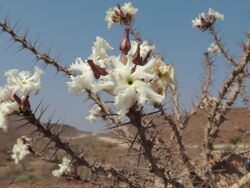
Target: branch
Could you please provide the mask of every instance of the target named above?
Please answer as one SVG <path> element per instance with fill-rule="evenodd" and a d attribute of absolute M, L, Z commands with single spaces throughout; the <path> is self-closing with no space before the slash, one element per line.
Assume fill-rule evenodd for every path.
<path fill-rule="evenodd" d="M 206 75 L 205 81 L 201 90 L 200 96 L 199 96 L 197 101 L 196 103 L 189 114 L 188 115 L 188 119 L 189 121 L 190 117 L 196 113 L 200 107 L 200 106 L 204 100 L 208 95 L 208 91 L 209 87 L 212 83 L 212 62 L 210 58 L 208 53 L 204 53 L 204 62 L 206 67 L 206 71 L 205 75 Z"/>
<path fill-rule="evenodd" d="M 217 112 L 217 115 L 215 117 L 215 121 L 214 125 L 211 130 L 210 135 L 210 140 L 209 142 L 213 144 L 213 142 L 217 137 L 219 130 L 220 125 L 225 121 L 224 116 L 228 111 L 236 99 L 239 93 L 242 86 L 242 82 L 244 77 L 243 78 L 242 73 L 237 80 L 237 84 L 236 82 L 235 86 L 230 93 L 228 98 L 227 99 L 223 104 L 221 107 L 220 112 Z"/>
<path fill-rule="evenodd" d="M 245 81 L 244 83 L 240 90 L 240 94 L 242 98 L 242 101 L 245 106 L 249 106 L 249 96 L 247 92 L 245 84 L 246 84 Z"/>
<path fill-rule="evenodd" d="M 224 56 L 232 65 L 237 66 L 238 64 L 228 52 L 224 47 L 224 43 L 223 45 L 222 41 L 217 32 L 214 28 L 215 27 L 209 27 L 209 30 L 212 36 L 213 36 L 216 43 L 221 51 L 221 52 Z"/>
<path fill-rule="evenodd" d="M 100 166 L 96 167 L 96 166 L 89 163 L 83 156 L 81 157 L 71 149 L 68 143 L 62 141 L 58 134 L 54 134 L 52 133 L 50 128 L 45 128 L 40 121 L 34 115 L 30 110 L 23 113 L 24 118 L 30 123 L 35 126 L 36 126 L 38 132 L 42 133 L 44 137 L 48 138 L 52 142 L 55 144 L 55 148 L 60 149 L 66 152 L 73 159 L 76 164 L 80 166 L 84 166 L 91 170 L 94 174 L 95 173 L 105 174 L 106 176 L 111 175 L 117 178 L 121 181 L 126 183 L 131 187 L 141 187 L 135 182 L 131 181 L 128 179 L 126 174 L 124 174 L 124 171 L 118 170 L 112 167 L 108 167 Z"/>
<path fill-rule="evenodd" d="M 191 179 L 194 179 L 197 180 L 192 182 L 201 182 L 205 179 L 202 174 L 200 170 L 194 165 L 189 157 L 186 152 L 186 149 L 183 142 L 183 138 L 179 131 L 177 127 L 178 127 L 175 122 L 169 116 L 165 115 L 165 112 L 162 112 L 162 113 L 164 116 L 164 118 L 170 126 L 171 127 L 174 134 L 175 139 L 177 143 L 177 148 L 179 155 L 180 153 L 180 158 L 183 164 L 186 166 L 189 171 L 189 175 Z"/>
<path fill-rule="evenodd" d="M 28 42 L 26 38 L 26 35 L 23 36 L 17 35 L 15 31 L 8 25 L 6 21 L 0 21 L 0 26 L 3 32 L 5 32 L 9 34 L 14 41 L 21 44 L 22 48 L 28 49 L 31 52 L 35 55 L 38 60 L 42 60 L 47 64 L 53 65 L 56 69 L 58 71 L 63 72 L 67 75 L 71 75 L 72 73 L 65 67 L 64 67 L 58 63 L 55 59 L 51 58 L 48 53 L 42 53 L 37 50 L 35 46 Z"/>
<path fill-rule="evenodd" d="M 223 99 L 224 97 L 227 93 L 229 89 L 232 85 L 239 75 L 240 73 L 244 72 L 244 68 L 245 68 L 250 59 L 250 32 L 248 35 L 247 47 L 246 50 L 244 50 L 242 57 L 241 63 L 237 65 L 237 66 L 228 77 L 224 83 L 223 87 L 221 89 L 217 98 L 217 102 L 214 104 L 212 110 L 211 108 L 210 119 L 211 122 L 214 118 L 218 109 L 220 103 Z"/>
<path fill-rule="evenodd" d="M 7 23 L 6 20 L 4 21 L 0 21 L 0 26 L 3 32 L 5 32 L 9 34 L 14 41 L 21 44 L 23 48 L 28 50 L 35 55 L 36 59 L 44 61 L 47 65 L 52 65 L 58 72 L 62 72 L 68 76 L 74 75 L 67 69 L 67 68 L 63 66 L 58 62 L 47 54 L 48 53 L 42 53 L 33 45 L 27 41 L 26 34 L 25 36 L 21 36 L 16 33 Z M 113 113 L 110 107 L 105 103 L 101 101 L 99 96 L 95 93 L 94 94 L 91 90 L 87 90 L 87 94 L 88 93 L 90 98 L 102 109 L 106 117 L 111 120 L 111 122 L 115 124 L 116 124 L 118 128 L 121 124 L 121 122 L 115 117 L 108 116 L 108 115 Z M 124 132 L 125 135 L 129 134 L 123 129 L 119 129 L 119 130 Z"/>
<path fill-rule="evenodd" d="M 139 137 L 141 142 L 140 143 L 144 151 L 143 154 L 146 160 L 148 161 L 149 165 L 149 172 L 151 172 L 163 180 L 164 184 L 165 185 L 172 184 L 175 186 L 180 187 L 184 187 L 180 183 L 171 179 L 169 173 L 167 172 L 165 167 L 161 167 L 157 164 L 157 160 L 155 156 L 154 157 L 153 149 L 154 145 L 153 141 L 147 138 L 146 134 L 146 130 L 147 130 L 142 124 L 142 117 L 143 115 L 140 110 L 136 110 L 137 106 L 135 105 L 129 109 L 129 111 L 127 114 L 127 116 L 130 120 L 133 125 L 133 126 L 137 128 L 138 134 Z"/>
<path fill-rule="evenodd" d="M 237 97 L 239 93 L 242 83 L 243 78 L 244 80 L 244 70 L 250 59 L 250 32 L 248 35 L 248 40 L 246 45 L 246 49 L 243 51 L 241 63 L 237 65 L 230 75 L 229 75 L 221 89 L 215 101 L 212 106 L 206 127 L 204 138 L 205 143 L 204 144 L 204 152 L 205 156 L 204 157 L 206 169 L 205 170 L 205 174 L 209 175 L 211 178 L 211 174 L 209 165 L 209 161 L 211 157 L 211 152 L 213 149 L 213 143 L 216 137 L 219 130 L 220 125 L 224 122 L 224 116 Z M 229 93 L 229 89 L 231 88 L 235 81 L 237 82 L 235 86 L 231 91 L 227 100 L 221 105 L 222 101 L 225 97 L 226 94 Z"/>
<path fill-rule="evenodd" d="M 177 90 L 177 85 L 175 80 L 174 83 L 170 85 L 171 90 L 172 94 L 173 108 L 175 116 L 175 119 L 177 123 L 177 128 L 179 132 L 180 130 L 180 129 L 184 128 L 183 122 L 181 120 L 181 115 L 179 107 L 180 106 L 179 103 L 179 94 Z"/>
<path fill-rule="evenodd" d="M 134 37 L 134 38 L 137 42 L 142 43 L 143 41 L 143 40 L 139 32 L 137 32 L 132 28 L 131 27 L 130 32 Z"/>
<path fill-rule="evenodd" d="M 229 187 L 232 188 L 239 188 L 243 186 L 248 183 L 250 183 L 250 173 L 248 173 L 244 176 L 237 182 L 231 186 Z"/>

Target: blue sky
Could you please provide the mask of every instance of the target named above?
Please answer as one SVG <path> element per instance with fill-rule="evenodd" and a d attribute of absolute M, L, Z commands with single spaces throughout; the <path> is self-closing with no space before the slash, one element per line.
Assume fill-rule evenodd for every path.
<path fill-rule="evenodd" d="M 191 27 L 191 21 L 202 11 L 206 12 L 211 7 L 225 15 L 225 19 L 223 22 L 219 21 L 216 25 L 222 35 L 227 47 L 232 50 L 232 54 L 238 58 L 240 51 L 236 41 L 245 40 L 244 33 L 250 30 L 250 4 L 248 0 L 234 1 L 223 0 L 219 1 L 205 0 L 174 1 L 166 0 L 159 0 L 157 1 L 131 1 L 134 6 L 139 9 L 134 25 L 136 29 L 142 33 L 143 38 L 152 42 L 156 45 L 158 52 L 164 56 L 166 63 L 173 63 L 177 74 L 178 84 L 181 94 L 181 102 L 184 109 L 189 108 L 191 103 L 198 94 L 202 81 L 203 71 L 203 53 L 212 41 L 212 37 L 208 33 L 199 31 Z M 109 41 L 111 45 L 117 49 L 123 30 L 120 26 L 115 26 L 110 30 L 106 29 L 106 24 L 104 20 L 106 10 L 114 6 L 118 3 L 122 4 L 126 1 L 100 0 L 76 0 L 72 1 L 68 0 L 45 0 L 41 1 L 27 0 L 0 0 L 1 9 L 0 10 L 2 19 L 8 13 L 10 24 L 13 25 L 19 20 L 19 33 L 24 33 L 28 27 L 30 41 L 35 41 L 39 36 L 40 50 L 44 51 L 52 47 L 51 55 L 55 57 L 59 56 L 62 64 L 67 65 L 71 64 L 77 57 L 87 58 L 90 54 L 92 45 L 95 40 L 96 36 L 100 36 Z M 60 119 L 64 122 L 72 125 L 84 130 L 99 130 L 103 128 L 99 122 L 97 125 L 90 124 L 84 119 L 92 102 L 86 102 L 86 95 L 78 97 L 68 92 L 65 82 L 68 79 L 60 74 L 57 75 L 52 67 L 46 67 L 46 73 L 42 79 L 43 85 L 39 96 L 32 96 L 32 102 L 35 106 L 42 98 L 50 107 L 48 114 L 55 111 L 55 117 Z M 17 68 L 21 70 L 33 70 L 34 58 L 30 53 L 25 50 L 17 53 L 18 49 L 17 45 L 10 46 L 11 42 L 7 34 L 1 34 L 0 39 L 0 85 L 4 85 L 4 71 L 13 68 Z M 212 94 L 222 83 L 225 75 L 229 70 L 222 57 L 216 57 L 214 70 L 216 74 L 214 78 L 215 81 L 212 90 Z M 116 49 L 115 53 L 120 52 Z"/>

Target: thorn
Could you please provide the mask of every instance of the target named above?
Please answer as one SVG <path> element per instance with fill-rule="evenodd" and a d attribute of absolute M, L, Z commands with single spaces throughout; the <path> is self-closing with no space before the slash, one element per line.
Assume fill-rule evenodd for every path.
<path fill-rule="evenodd" d="M 34 43 L 33 44 L 33 45 L 35 49 L 38 43 L 40 38 L 40 35 L 38 35 Z"/>
<path fill-rule="evenodd" d="M 56 147 L 56 150 L 55 151 L 49 159 L 52 160 L 58 151 L 60 149 Z"/>
<path fill-rule="evenodd" d="M 26 120 L 26 118 L 20 115 L 17 117 L 22 117 L 19 119 L 14 119 L 14 122 L 20 122 L 24 120 Z"/>
<path fill-rule="evenodd" d="M 26 28 L 26 29 L 23 36 L 25 42 L 26 41 L 28 41 L 26 39 L 28 35 L 29 31 L 29 28 Z"/>
<path fill-rule="evenodd" d="M 39 122 L 41 118 L 44 114 L 47 109 L 48 109 L 49 105 L 45 106 L 47 107 L 41 109 L 40 114 L 38 118 Z"/>
<path fill-rule="evenodd" d="M 42 137 L 36 139 L 36 142 L 38 142 L 46 137 L 44 134 Z M 39 131 L 39 133 L 40 133 L 40 132 Z"/>
<path fill-rule="evenodd" d="M 35 115 L 36 113 L 43 101 L 43 99 L 42 99 L 37 106 L 34 112 Z"/>
<path fill-rule="evenodd" d="M 14 130 L 17 130 L 31 123 L 27 122 L 25 123 L 24 123 L 21 125 L 15 128 Z"/>
<path fill-rule="evenodd" d="M 131 124 L 131 121 L 129 121 L 129 122 L 118 125 L 116 125 L 112 127 L 105 128 L 104 130 L 109 130 L 113 129 L 127 125 Z"/>
<path fill-rule="evenodd" d="M 8 12 L 4 19 L 4 25 L 8 25 L 8 23 L 7 23 L 9 19 L 9 12 Z"/>
<path fill-rule="evenodd" d="M 58 130 L 60 132 L 62 129 L 64 122 L 63 123 L 58 126 L 60 126 Z"/>
<path fill-rule="evenodd" d="M 25 47 L 21 46 L 16 50 L 18 51 L 16 51 L 12 54 L 16 54 L 20 52 L 25 49 Z"/>
<path fill-rule="evenodd" d="M 136 167 L 137 165 L 137 169 L 139 166 L 141 157 L 141 153 L 142 147 L 140 147 L 138 158 L 137 163 Z"/>
<path fill-rule="evenodd" d="M 56 135 L 59 139 L 60 135 L 66 131 L 65 129 L 64 129 L 59 131 L 58 132 Z"/>
<path fill-rule="evenodd" d="M 53 126 L 51 123 L 51 119 L 50 121 L 49 119 L 45 126 L 46 129 L 50 131 Z"/>
<path fill-rule="evenodd" d="M 48 122 L 51 123 L 55 115 L 55 111 L 56 113 L 55 109 L 54 112 L 50 115 L 48 119 L 49 119 Z"/>
<path fill-rule="evenodd" d="M 53 48 L 53 44 L 51 44 L 46 53 L 47 58 L 51 52 Z"/>
<path fill-rule="evenodd" d="M 55 121 L 54 125 L 55 125 L 59 124 L 60 120 L 60 117 L 59 119 Z"/>
<path fill-rule="evenodd" d="M 21 29 L 21 27 L 17 27 L 15 31 L 15 33 L 19 33 L 19 32 Z"/>
<path fill-rule="evenodd" d="M 129 153 L 131 150 L 139 134 L 139 132 L 138 130 L 129 148 L 127 153 Z"/>
<path fill-rule="evenodd" d="M 33 135 L 40 132 L 39 129 L 40 128 L 37 128 L 31 132 L 30 135 Z"/>
<path fill-rule="evenodd" d="M 86 155 L 89 151 L 89 149 L 85 150 L 87 151 L 82 151 L 76 154 L 79 156 L 82 158 L 82 157 L 86 156 Z M 82 154 L 82 155 L 81 156 L 81 154 Z"/>
<path fill-rule="evenodd" d="M 42 151 L 46 151 L 51 143 L 54 141 L 50 140 L 49 141 L 44 147 L 44 150 Z"/>
<path fill-rule="evenodd" d="M 19 24 L 20 22 L 20 18 L 14 25 L 12 28 L 13 32 Z"/>

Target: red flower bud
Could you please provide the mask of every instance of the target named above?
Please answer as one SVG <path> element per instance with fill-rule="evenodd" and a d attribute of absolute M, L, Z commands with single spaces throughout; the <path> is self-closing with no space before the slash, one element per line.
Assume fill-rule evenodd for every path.
<path fill-rule="evenodd" d="M 139 65 L 145 65 L 150 57 L 152 51 L 150 50 L 147 54 L 145 58 L 143 59 L 141 64 Z"/>
<path fill-rule="evenodd" d="M 120 43 L 120 49 L 123 54 L 127 55 L 128 51 L 130 50 L 131 46 L 129 38 L 129 30 L 130 32 L 129 28 L 126 27 L 125 29 L 123 38 Z"/>
<path fill-rule="evenodd" d="M 101 75 L 104 76 L 108 74 L 106 70 L 104 69 L 106 68 L 102 68 L 94 63 L 93 60 L 89 60 L 87 61 L 91 68 L 93 72 L 96 79 L 99 79 Z"/>
<path fill-rule="evenodd" d="M 30 104 L 29 99 L 29 95 L 27 95 L 24 99 L 21 104 L 21 108 L 24 110 L 30 110 Z"/>
<path fill-rule="evenodd" d="M 140 44 L 138 44 L 137 49 L 134 55 L 133 54 L 132 62 L 135 64 L 141 65 L 142 63 L 142 59 L 140 55 Z"/>
<path fill-rule="evenodd" d="M 20 105 L 21 104 L 21 100 L 20 97 L 19 97 L 15 94 L 14 93 L 13 99 Z"/>

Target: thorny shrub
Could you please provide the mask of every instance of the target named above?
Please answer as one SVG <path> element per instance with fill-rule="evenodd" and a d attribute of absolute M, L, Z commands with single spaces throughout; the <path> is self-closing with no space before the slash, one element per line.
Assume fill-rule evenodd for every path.
<path fill-rule="evenodd" d="M 225 115 L 233 104 L 244 86 L 243 82 L 250 75 L 247 67 L 250 57 L 250 34 L 247 35 L 248 41 L 242 45 L 242 55 L 240 60 L 235 60 L 225 48 L 222 41 L 215 28 L 214 23 L 224 19 L 224 15 L 210 8 L 207 13 L 201 13 L 192 22 L 193 27 L 205 32 L 209 32 L 214 39 L 214 43 L 212 43 L 204 54 L 206 69 L 205 81 L 198 99 L 192 110 L 185 113 L 180 111 L 178 94 L 173 64 L 166 64 L 156 50 L 155 46 L 142 38 L 132 27 L 132 23 L 138 10 L 129 3 L 124 3 L 124 5 L 111 8 L 106 12 L 105 20 L 109 29 L 115 24 L 121 24 L 124 29 L 124 35 L 121 40 L 119 48 L 121 53 L 117 56 L 109 55 L 114 48 L 104 39 L 97 36 L 92 48 L 92 54 L 84 60 L 78 56 L 73 64 L 67 67 L 62 66 L 48 54 L 42 53 L 23 36 L 19 36 L 8 24 L 6 20 L 0 22 L 0 26 L 3 32 L 7 32 L 16 43 L 20 43 L 22 47 L 32 52 L 38 60 L 55 67 L 57 71 L 67 75 L 70 79 L 66 82 L 69 91 L 78 96 L 87 94 L 95 103 L 89 111 L 88 121 L 94 123 L 98 117 L 110 122 L 110 130 L 121 139 L 130 144 L 128 156 L 132 151 L 136 165 L 129 167 L 124 165 L 116 166 L 102 162 L 88 160 L 81 152 L 74 151 L 67 142 L 60 137 L 60 133 L 53 133 L 51 122 L 43 125 L 40 121 L 41 115 L 36 114 L 38 107 L 33 111 L 29 99 L 30 94 L 38 94 L 41 84 L 41 77 L 44 71 L 35 66 L 35 73 L 13 69 L 5 72 L 6 84 L 0 88 L 0 128 L 4 131 L 8 131 L 8 123 L 7 116 L 18 114 L 35 127 L 38 132 L 55 144 L 56 151 L 60 150 L 64 151 L 66 156 L 62 158 L 62 163 L 51 173 L 57 177 L 62 176 L 73 179 L 81 179 L 78 169 L 85 166 L 90 172 L 88 178 L 83 181 L 101 185 L 133 187 L 227 187 L 240 187 L 248 184 L 250 180 L 250 174 L 245 165 L 248 161 L 244 151 L 236 153 L 214 150 L 214 143 L 220 129 L 220 125 L 225 121 Z M 204 139 L 202 157 L 195 159 L 187 154 L 182 134 L 191 116 L 199 111 L 207 115 L 207 122 L 204 126 Z M 212 65 L 211 56 L 222 55 L 230 64 L 232 68 L 216 97 L 209 96 L 209 87 L 212 82 Z M 32 145 L 32 140 L 26 136 L 19 137 L 12 150 L 12 159 L 17 163 L 24 159 L 27 155 L 42 156 Z M 170 126 L 173 134 L 173 141 L 175 150 L 171 149 L 167 141 L 171 138 L 163 138 L 151 117 L 164 117 L 165 126 Z M 172 96 L 168 99 L 172 101 L 173 109 L 171 113 L 166 111 L 164 106 L 167 94 Z M 101 93 L 108 93 L 112 102 L 106 102 L 102 100 Z M 228 168 L 238 170 L 238 174 L 229 172 Z M 134 36 L 134 40 L 129 39 Z"/>

